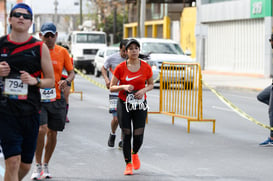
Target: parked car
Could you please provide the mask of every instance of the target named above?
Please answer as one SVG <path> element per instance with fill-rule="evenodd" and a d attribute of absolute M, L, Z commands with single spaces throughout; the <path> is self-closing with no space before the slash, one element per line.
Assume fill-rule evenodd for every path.
<path fill-rule="evenodd" d="M 109 56 L 115 53 L 119 52 L 119 47 L 104 47 L 106 48 L 99 49 L 95 56 L 94 63 L 95 71 L 94 69 L 94 74 L 97 78 L 98 77 L 101 75 L 101 68 L 103 67 L 104 63 Z"/>
<path fill-rule="evenodd" d="M 153 78 L 156 84 L 160 82 L 159 76 L 160 77 L 161 66 L 163 62 L 186 63 L 193 63 L 195 62 L 191 57 L 186 55 L 178 43 L 174 41 L 169 39 L 149 38 L 134 38 L 137 39 L 140 43 L 140 52 L 144 54 L 150 54 L 150 59 L 146 62 L 151 65 L 153 73 Z M 184 81 L 183 75 L 184 77 L 185 70 L 181 69 L 183 70 L 180 71 L 182 79 L 183 80 L 173 81 L 176 82 Z M 191 78 L 187 80 L 187 82 L 188 88 L 192 88 L 192 80 Z M 174 80 L 177 78 L 172 76 L 173 74 L 174 73 L 168 72 L 169 78 Z M 168 82 L 170 80 L 163 80 L 164 82 Z"/>

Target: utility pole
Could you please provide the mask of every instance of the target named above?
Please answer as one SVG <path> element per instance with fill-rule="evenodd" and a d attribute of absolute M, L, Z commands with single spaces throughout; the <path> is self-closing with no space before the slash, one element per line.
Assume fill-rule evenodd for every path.
<path fill-rule="evenodd" d="M 141 7 L 140 9 L 141 5 L 141 1 L 140 3 L 141 0 L 137 0 L 137 25 L 138 23 L 137 30 L 137 37 L 140 37 L 141 36 L 140 31 L 141 31 L 140 28 L 140 23 L 141 25 L 140 18 L 140 11 Z"/>
<path fill-rule="evenodd" d="M 146 0 L 141 0 L 141 2 L 140 9 L 141 7 L 140 14 L 140 25 L 139 23 L 140 31 L 140 37 L 144 37 L 145 31 L 145 26 L 146 12 L 145 13 L 146 9 Z"/>
<path fill-rule="evenodd" d="M 82 10 L 82 0 L 80 0 L 80 23 L 81 27 L 83 23 Z"/>
<path fill-rule="evenodd" d="M 57 25 L 58 21 L 57 23 L 58 18 L 57 17 L 57 13 L 58 1 L 56 0 L 54 2 L 55 9 L 54 7 L 55 12 L 54 17 L 54 24 Z"/>
<path fill-rule="evenodd" d="M 140 37 L 144 37 L 145 25 L 144 26 L 146 17 L 145 15 L 146 7 L 146 0 L 137 0 L 137 5 L 138 17 L 138 21 L 137 36 Z"/>
<path fill-rule="evenodd" d="M 113 42 L 115 43 L 116 30 L 117 20 L 117 6 L 114 2 L 113 6 L 114 5 L 113 20 L 114 21 L 113 24 Z"/>
<path fill-rule="evenodd" d="M 125 0 L 123 0 L 123 26 L 125 23 Z"/>

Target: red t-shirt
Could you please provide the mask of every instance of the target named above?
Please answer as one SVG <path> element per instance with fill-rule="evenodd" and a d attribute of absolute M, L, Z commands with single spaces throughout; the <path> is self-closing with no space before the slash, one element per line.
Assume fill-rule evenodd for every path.
<path fill-rule="evenodd" d="M 152 77 L 153 74 L 150 65 L 145 62 L 141 60 L 141 64 L 140 69 L 136 72 L 131 72 L 127 67 L 127 61 L 125 61 L 121 63 L 116 67 L 114 71 L 114 75 L 119 81 L 119 85 L 126 85 L 130 84 L 134 86 L 134 91 L 137 90 L 141 90 L 139 89 L 145 88 L 145 84 L 148 79 Z M 119 98 L 123 100 L 124 101 L 126 101 L 126 95 L 127 97 L 126 91 L 122 90 L 120 91 L 119 92 Z M 145 95 L 145 100 L 146 98 L 146 93 Z"/>

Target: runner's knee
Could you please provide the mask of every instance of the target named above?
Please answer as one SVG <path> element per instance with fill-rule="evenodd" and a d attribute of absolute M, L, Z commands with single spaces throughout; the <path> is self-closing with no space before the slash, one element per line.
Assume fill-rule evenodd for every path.
<path fill-rule="evenodd" d="M 48 130 L 46 123 L 45 125 L 41 125 L 39 128 L 39 134 L 46 134 L 47 132 L 47 128 Z"/>
<path fill-rule="evenodd" d="M 26 163 L 22 163 L 22 161 L 20 165 L 20 170 L 22 170 L 24 172 L 28 172 L 30 170 L 31 166 L 31 164 Z"/>
<path fill-rule="evenodd" d="M 6 158 L 5 164 L 6 162 L 6 169 L 9 170 L 17 170 L 19 169 L 20 161 L 20 157 L 19 155 L 17 156 L 13 156 L 7 159 Z"/>

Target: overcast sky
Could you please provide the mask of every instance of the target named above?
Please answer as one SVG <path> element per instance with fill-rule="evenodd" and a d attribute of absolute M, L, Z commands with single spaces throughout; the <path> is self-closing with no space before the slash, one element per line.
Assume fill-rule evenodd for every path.
<path fill-rule="evenodd" d="M 55 12 L 55 6 L 54 4 L 55 0 L 26 0 L 26 3 L 30 4 L 33 10 L 34 14 L 54 14 Z M 78 2 L 78 5 L 80 0 L 56 0 L 58 1 L 57 12 L 59 14 L 79 14 L 80 10 L 80 6 L 74 4 Z M 88 9 L 87 0 L 82 0 L 83 13 L 88 12 Z M 90 7 L 90 5 L 88 6 Z M 89 9 L 90 12 L 90 8 Z"/>

